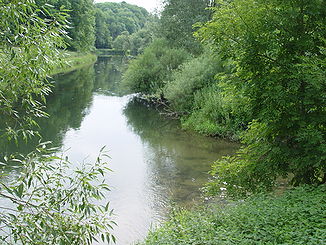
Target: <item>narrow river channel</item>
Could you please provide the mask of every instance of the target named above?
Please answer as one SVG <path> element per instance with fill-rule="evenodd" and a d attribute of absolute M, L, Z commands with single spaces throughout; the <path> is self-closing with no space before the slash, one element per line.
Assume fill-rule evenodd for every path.
<path fill-rule="evenodd" d="M 72 162 L 91 161 L 96 158 L 101 148 L 106 145 L 110 158 L 110 166 L 113 172 L 108 174 L 107 178 L 112 190 L 107 197 L 114 211 L 114 219 L 118 225 L 114 230 L 118 245 L 131 244 L 143 238 L 151 227 L 156 225 L 166 217 L 169 208 L 173 203 L 184 206 L 190 206 L 197 200 L 200 195 L 199 189 L 207 179 L 211 163 L 223 155 L 233 152 L 239 146 L 227 141 L 208 138 L 191 132 L 183 131 L 177 121 L 164 118 L 155 110 L 150 108 L 129 96 L 118 96 L 116 92 L 117 86 L 121 78 L 121 65 L 124 60 L 120 57 L 111 58 L 99 57 L 94 66 L 86 67 L 54 78 L 55 82 L 54 92 L 48 99 L 48 112 L 51 118 L 40 121 L 43 141 L 51 141 L 62 149 Z M 31 141 L 27 144 L 21 143 L 18 148 L 5 142 L 1 146 L 1 152 L 17 152 L 26 153 L 32 150 L 36 143 Z M 16 178 L 13 170 L 8 176 Z"/>

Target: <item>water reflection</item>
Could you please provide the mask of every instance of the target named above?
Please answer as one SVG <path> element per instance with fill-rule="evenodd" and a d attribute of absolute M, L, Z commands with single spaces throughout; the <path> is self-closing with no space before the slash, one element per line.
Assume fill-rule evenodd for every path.
<path fill-rule="evenodd" d="M 96 73 L 94 86 L 97 93 L 109 95 L 117 95 L 121 94 L 119 83 L 121 79 L 121 74 L 124 67 L 126 63 L 124 56 L 113 56 L 111 57 L 99 57 L 95 65 L 95 73 Z"/>
<path fill-rule="evenodd" d="M 0 138 L 0 157 L 4 155 L 9 155 L 16 152 L 26 154 L 32 151 L 40 142 L 51 141 L 57 146 L 62 146 L 62 141 L 65 134 L 69 129 L 78 129 L 83 119 L 89 112 L 89 108 L 92 103 L 94 93 L 111 95 L 114 94 L 119 94 L 119 89 L 118 85 L 121 78 L 121 70 L 124 64 L 124 57 L 117 56 L 109 58 L 99 57 L 95 65 L 87 66 L 77 70 L 64 74 L 57 75 L 49 80 L 54 84 L 52 92 L 47 99 L 47 107 L 45 111 L 50 115 L 49 118 L 42 118 L 37 121 L 40 127 L 39 131 L 41 138 L 36 137 L 26 142 L 20 139 L 18 144 L 13 142 L 9 142 L 4 138 Z M 1 118 L 0 123 L 1 126 Z"/>
<path fill-rule="evenodd" d="M 238 146 L 229 142 L 205 137 L 181 130 L 178 122 L 164 118 L 155 110 L 145 105 L 137 99 L 130 100 L 132 96 L 118 97 L 119 91 L 118 84 L 121 78 L 121 70 L 123 59 L 99 58 L 94 67 L 88 67 L 63 75 L 54 78 L 56 85 L 53 93 L 48 99 L 48 105 L 47 112 L 51 115 L 49 119 L 42 119 L 40 123 L 43 140 L 51 140 L 63 150 L 70 149 L 66 153 L 71 161 L 75 163 L 81 162 L 87 159 L 95 159 L 100 149 L 106 145 L 111 157 L 110 164 L 113 171 L 106 177 L 112 189 L 107 198 L 111 203 L 116 215 L 115 219 L 118 224 L 114 231 L 118 239 L 118 244 L 128 244 L 144 237 L 151 225 L 160 221 L 166 214 L 170 201 L 182 205 L 190 205 L 199 195 L 199 189 L 206 180 L 210 164 L 220 156 L 233 151 Z M 1 152 L 9 152 L 18 151 L 22 153 L 29 152 L 37 144 L 36 140 L 16 147 L 8 144 L 1 144 Z M 11 178 L 16 178 L 12 171 Z"/>
<path fill-rule="evenodd" d="M 136 99 L 132 99 L 128 104 L 124 110 L 124 115 L 126 116 L 128 125 L 136 134 L 140 136 L 143 143 L 146 147 L 146 155 L 147 161 L 151 169 L 151 177 L 154 182 L 154 186 L 159 186 L 164 188 L 168 194 L 169 199 L 180 204 L 187 205 L 200 196 L 199 188 L 207 181 L 207 173 L 213 161 L 224 155 L 231 153 L 238 145 L 224 140 L 218 140 L 206 137 L 187 131 L 183 131 L 180 127 L 180 123 L 175 120 L 168 120 L 161 115 L 155 110 L 149 106 L 144 105 L 143 101 Z"/>
<path fill-rule="evenodd" d="M 0 147 L 1 154 L 6 154 L 8 155 L 17 152 L 26 154 L 34 150 L 40 141 L 52 141 L 57 146 L 61 146 L 63 137 L 67 131 L 72 128 L 75 129 L 79 128 L 83 119 L 88 112 L 89 106 L 91 105 L 94 86 L 94 66 L 90 66 L 77 70 L 73 71 L 67 74 L 54 76 L 52 79 L 55 85 L 52 92 L 47 99 L 47 105 L 46 112 L 50 115 L 49 118 L 42 118 L 38 120 L 39 127 L 40 138 L 36 137 L 26 142 L 20 139 L 18 145 L 13 142 L 8 142 L 5 138 L 1 138 Z"/>

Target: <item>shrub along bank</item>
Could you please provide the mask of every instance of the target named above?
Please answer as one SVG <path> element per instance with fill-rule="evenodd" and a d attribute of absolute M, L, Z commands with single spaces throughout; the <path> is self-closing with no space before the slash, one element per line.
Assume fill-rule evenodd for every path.
<path fill-rule="evenodd" d="M 325 83 L 326 71 L 325 33 L 326 14 L 323 0 L 304 1 L 300 0 L 287 1 L 271 0 L 222 0 L 215 4 L 207 16 L 210 20 L 195 26 L 186 16 L 184 6 L 206 2 L 201 0 L 167 0 L 162 13 L 160 42 L 154 41 L 137 59 L 133 60 L 123 78 L 123 83 L 131 91 L 153 98 L 167 106 L 169 110 L 180 117 L 184 127 L 194 129 L 204 134 L 239 139 L 243 145 L 235 155 L 218 160 L 213 164 L 211 172 L 212 178 L 206 188 L 211 195 L 218 195 L 222 192 L 229 197 L 246 198 L 250 195 L 273 190 L 279 177 L 288 178 L 293 187 L 308 183 L 311 187 L 298 188 L 280 197 L 258 196 L 221 210 L 196 211 L 192 212 L 184 211 L 173 215 L 170 222 L 148 237 L 145 244 L 325 244 L 326 128 L 325 113 L 325 96 L 320 93 L 326 91 Z M 193 43 L 193 30 L 203 45 Z M 180 36 L 180 29 L 187 33 Z M 198 45 L 199 49 L 190 48 Z"/>
<path fill-rule="evenodd" d="M 264 195 L 259 195 L 249 198 L 245 201 L 232 202 L 223 207 L 220 204 L 198 209 L 192 211 L 182 210 L 174 211 L 170 220 L 161 227 L 151 232 L 142 244 L 145 245 L 191 245 L 244 244 L 295 244 L 314 245 L 325 244 L 326 240 L 326 187 L 323 185 L 318 187 L 308 186 L 299 187 L 289 190 L 280 196 Z"/>
<path fill-rule="evenodd" d="M 226 158 L 214 164 L 212 174 L 215 178 L 213 187 L 219 191 L 220 187 L 227 188 L 228 194 L 239 191 L 243 195 L 273 188 L 278 177 L 285 177 L 291 172 L 293 185 L 326 183 L 326 167 L 325 96 L 317 96 L 321 91 L 325 91 L 325 28 L 325 8 L 320 0 L 308 1 L 310 2 L 296 0 L 291 3 L 270 0 L 248 1 L 236 0 L 231 2 L 223 1 L 213 9 L 211 20 L 201 25 L 195 34 L 205 44 L 202 48 L 203 52 L 191 52 L 183 42 L 175 42 L 168 35 L 151 43 L 138 58 L 132 61 L 121 82 L 131 91 L 154 97 L 168 105 L 170 110 L 181 117 L 184 127 L 191 128 L 208 135 L 219 136 L 242 140 L 243 146 L 234 157 Z M 174 0 L 170 0 L 163 12 L 173 6 L 173 18 L 185 18 L 182 14 L 178 16 Z M 298 21 L 286 21 L 293 18 Z"/>

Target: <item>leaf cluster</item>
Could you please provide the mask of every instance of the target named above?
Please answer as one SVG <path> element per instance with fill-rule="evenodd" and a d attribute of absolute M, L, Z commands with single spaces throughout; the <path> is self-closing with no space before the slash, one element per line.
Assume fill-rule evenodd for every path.
<path fill-rule="evenodd" d="M 150 94 L 148 95 L 158 94 L 162 94 L 162 89 L 166 83 L 171 77 L 172 72 L 179 69 L 181 64 L 189 57 L 189 53 L 182 49 L 173 48 L 169 47 L 168 42 L 163 39 L 157 39 L 150 44 L 150 46 L 145 49 L 143 54 L 139 55 L 136 59 L 131 61 L 129 65 L 128 69 L 123 76 L 122 85 L 131 92 L 135 93 Z"/>
<path fill-rule="evenodd" d="M 71 164 L 68 160 L 54 155 L 58 149 L 48 147 L 48 142 L 39 145 L 35 151 L 25 156 L 19 156 L 15 158 L 9 158 L 8 161 L 12 161 L 19 162 L 22 166 L 18 178 L 8 183 L 1 183 L 0 193 L 0 197 L 7 200 L 11 204 L 5 206 L 1 205 L 0 224 L 0 234 L 3 244 L 91 244 L 101 238 L 104 241 L 116 240 L 110 233 L 115 224 L 111 217 L 113 212 L 109 207 L 109 203 L 103 206 L 98 202 L 105 197 L 109 187 L 104 181 L 105 172 L 110 171 L 107 163 L 102 160 L 108 156 L 102 151 L 94 164 L 84 163 L 80 168 L 72 169 Z M 104 179 L 98 184 L 93 184 L 94 180 L 100 181 L 100 179 Z"/>
<path fill-rule="evenodd" d="M 44 107 L 45 98 L 50 92 L 50 85 L 45 79 L 52 69 L 56 66 L 60 59 L 61 55 L 57 48 L 66 46 L 63 38 L 66 34 L 67 23 L 66 18 L 67 16 L 65 12 L 59 13 L 52 13 L 46 8 L 40 8 L 34 4 L 34 1 L 11 1 L 8 3 L 5 1 L 0 1 L 0 19 L 1 17 L 0 29 L 0 113 L 5 123 L 1 128 L 5 129 L 2 134 L 6 133 L 7 137 L 17 140 L 18 136 L 22 136 L 26 139 L 31 136 L 36 135 L 34 130 L 36 126 L 35 118 L 47 116 L 43 111 Z M 40 15 L 47 16 L 41 19 Z"/>

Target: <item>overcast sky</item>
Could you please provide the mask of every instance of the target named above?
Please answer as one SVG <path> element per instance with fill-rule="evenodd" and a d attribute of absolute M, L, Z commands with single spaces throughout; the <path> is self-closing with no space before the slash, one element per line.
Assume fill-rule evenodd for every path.
<path fill-rule="evenodd" d="M 136 5 L 146 8 L 148 11 L 152 12 L 155 8 L 159 7 L 160 3 L 163 0 L 124 0 L 125 2 Z M 94 0 L 95 3 L 104 2 L 122 2 L 122 0 Z"/>

